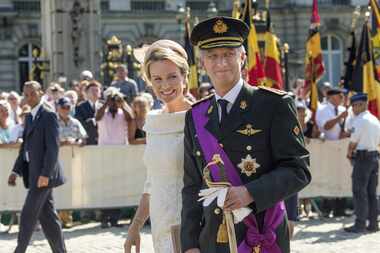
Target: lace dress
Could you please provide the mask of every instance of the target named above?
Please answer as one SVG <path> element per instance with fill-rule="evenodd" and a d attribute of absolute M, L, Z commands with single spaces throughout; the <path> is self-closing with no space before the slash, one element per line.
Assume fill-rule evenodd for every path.
<path fill-rule="evenodd" d="M 144 155 L 144 162 L 147 168 L 147 177 L 144 192 L 150 194 L 150 215 L 154 249 L 154 253 L 173 253 L 172 243 L 170 234 L 172 225 L 180 224 L 180 216 L 182 204 L 181 191 L 183 187 L 183 163 L 184 149 L 183 145 L 185 116 L 186 112 L 170 113 L 166 113 L 160 110 L 149 112 L 144 129 L 147 135 L 147 143 Z"/>

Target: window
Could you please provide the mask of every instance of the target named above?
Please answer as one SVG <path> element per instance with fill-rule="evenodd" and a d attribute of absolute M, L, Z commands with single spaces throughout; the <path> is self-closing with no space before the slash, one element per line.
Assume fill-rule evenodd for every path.
<path fill-rule="evenodd" d="M 34 77 L 30 76 L 32 75 L 32 70 L 36 64 L 41 63 L 40 55 L 41 51 L 40 47 L 34 44 L 30 43 L 26 44 L 25 44 L 19 49 L 18 53 L 19 73 L 20 87 L 20 91 L 24 90 L 23 89 L 23 86 L 26 81 L 33 79 L 40 82 L 41 84 L 41 79 L 40 72 L 39 74 L 37 69 L 37 71 L 33 71 L 34 73 Z"/>
<path fill-rule="evenodd" d="M 342 50 L 343 48 L 341 40 L 337 36 L 333 35 L 328 35 L 321 38 L 321 44 L 323 55 L 323 59 L 325 67 L 325 73 L 320 82 L 330 82 L 334 86 L 338 85 L 341 78 L 341 74 L 343 66 L 343 54 Z"/>

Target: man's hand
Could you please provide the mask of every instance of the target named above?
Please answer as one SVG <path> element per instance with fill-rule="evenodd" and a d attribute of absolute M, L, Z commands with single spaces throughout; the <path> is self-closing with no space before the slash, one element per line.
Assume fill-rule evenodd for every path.
<path fill-rule="evenodd" d="M 339 115 L 340 118 L 343 119 L 347 117 L 348 115 L 348 110 L 347 110 L 343 112 Z"/>
<path fill-rule="evenodd" d="M 39 188 L 47 187 L 49 182 L 49 178 L 48 177 L 40 176 L 39 175 L 37 186 Z"/>
<path fill-rule="evenodd" d="M 8 181 L 8 185 L 11 186 L 16 186 L 17 175 L 13 173 L 9 176 Z"/>
<path fill-rule="evenodd" d="M 240 186 L 238 187 L 230 187 L 227 194 L 224 205 L 224 210 L 227 211 L 232 211 L 247 206 L 254 201 L 252 197 L 245 186 Z"/>
<path fill-rule="evenodd" d="M 194 249 L 190 249 L 185 252 L 186 253 L 200 253 L 200 250 L 197 248 L 192 248 Z"/>

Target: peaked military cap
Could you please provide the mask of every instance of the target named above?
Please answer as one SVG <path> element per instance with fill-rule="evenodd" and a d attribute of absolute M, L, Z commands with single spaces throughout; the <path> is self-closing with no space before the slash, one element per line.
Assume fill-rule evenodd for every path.
<path fill-rule="evenodd" d="M 240 47 L 248 36 L 249 30 L 248 26 L 241 20 L 229 17 L 220 16 L 208 19 L 201 22 L 194 27 L 191 34 L 191 41 L 194 46 L 199 46 L 200 49 L 209 49 L 221 47 L 226 47 L 233 48 Z"/>
<path fill-rule="evenodd" d="M 364 93 L 358 93 L 354 95 L 350 98 L 351 105 L 352 104 L 359 101 L 368 101 L 368 95 Z"/>

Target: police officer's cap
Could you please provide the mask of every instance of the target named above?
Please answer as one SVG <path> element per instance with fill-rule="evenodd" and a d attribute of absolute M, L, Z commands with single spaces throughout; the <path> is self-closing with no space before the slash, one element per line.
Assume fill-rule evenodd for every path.
<path fill-rule="evenodd" d="M 341 94 L 346 92 L 346 90 L 344 89 L 339 88 L 335 87 L 330 88 L 326 93 L 328 97 L 329 96 Z"/>
<path fill-rule="evenodd" d="M 59 99 L 57 103 L 57 105 L 61 107 L 66 107 L 67 105 L 67 107 L 72 105 L 70 99 L 66 97 L 63 97 Z"/>
<path fill-rule="evenodd" d="M 368 101 L 368 97 L 367 94 L 363 93 L 358 93 L 354 95 L 350 98 L 351 105 L 352 104 L 359 101 Z"/>
<path fill-rule="evenodd" d="M 218 17 L 214 17 L 201 22 L 194 27 L 191 34 L 191 41 L 194 46 L 199 46 L 200 49 L 208 49 L 224 47 L 232 48 L 236 48 L 241 46 L 247 37 L 249 32 L 248 26 L 241 20 L 229 17 L 220 16 Z"/>

